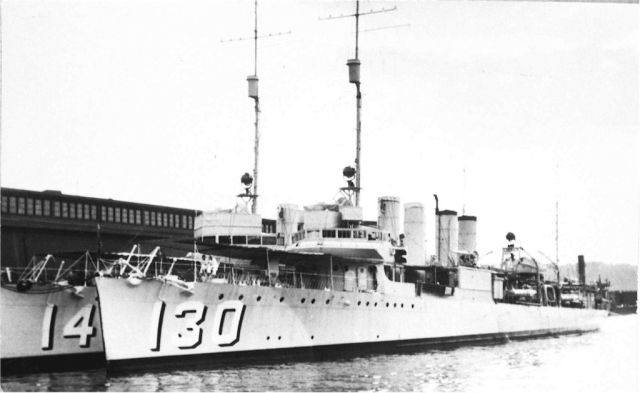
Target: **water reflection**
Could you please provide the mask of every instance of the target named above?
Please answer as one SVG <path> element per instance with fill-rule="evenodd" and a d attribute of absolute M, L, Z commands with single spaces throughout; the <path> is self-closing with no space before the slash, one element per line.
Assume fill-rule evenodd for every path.
<path fill-rule="evenodd" d="M 6 391 L 248 391 L 424 391 L 453 392 L 477 390 L 532 392 L 563 391 L 637 391 L 637 316 L 608 318 L 600 332 L 590 334 L 554 337 L 545 339 L 508 342 L 500 345 L 467 347 L 450 350 L 437 350 L 419 353 L 369 356 L 318 362 L 299 362 L 193 371 L 153 372 L 108 377 L 104 369 L 77 372 L 32 374 L 21 376 L 2 376 L 2 389 Z"/>

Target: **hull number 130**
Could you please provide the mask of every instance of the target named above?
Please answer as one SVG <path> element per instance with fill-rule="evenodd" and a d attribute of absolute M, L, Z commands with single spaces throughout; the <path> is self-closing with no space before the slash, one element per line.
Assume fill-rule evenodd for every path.
<path fill-rule="evenodd" d="M 173 344 L 180 349 L 190 349 L 197 348 L 203 341 L 204 332 L 201 325 L 208 316 L 208 307 L 199 301 L 189 301 L 178 304 L 171 315 L 176 321 L 176 330 L 169 333 Z M 216 307 L 213 319 L 213 328 L 208 337 L 214 344 L 221 347 L 232 346 L 238 342 L 245 309 L 245 305 L 238 300 L 224 301 Z M 160 351 L 166 307 L 166 302 L 157 300 L 153 307 L 150 329 L 150 350 L 155 351 Z"/>

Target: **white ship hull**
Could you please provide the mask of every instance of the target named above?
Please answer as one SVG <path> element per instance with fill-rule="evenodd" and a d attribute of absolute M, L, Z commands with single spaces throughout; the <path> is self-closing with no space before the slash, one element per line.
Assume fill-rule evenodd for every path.
<path fill-rule="evenodd" d="M 100 365 L 104 362 L 102 334 L 96 288 L 86 287 L 77 292 L 72 289 L 64 289 L 49 287 L 47 293 L 34 293 L 38 291 L 19 292 L 2 287 L 1 292 L 1 313 L 0 328 L 2 363 L 2 371 L 20 370 L 25 371 L 35 371 L 41 369 L 62 369 Z"/>
<path fill-rule="evenodd" d="M 597 330 L 601 318 L 607 316 L 605 311 L 531 306 L 496 303 L 488 296 L 458 289 L 453 296 L 421 295 L 396 295 L 362 292 L 349 292 L 205 283 L 195 283 L 193 294 L 156 280 L 143 282 L 135 287 L 121 279 L 97 278 L 97 285 L 101 306 L 106 361 L 111 369 L 162 364 L 182 365 L 191 360 L 199 361 L 218 359 L 225 363 L 246 355 L 268 358 L 270 354 L 319 353 L 327 349 L 333 351 L 342 348 L 372 349 L 377 347 L 410 348 L 422 345 L 455 344 Z"/>

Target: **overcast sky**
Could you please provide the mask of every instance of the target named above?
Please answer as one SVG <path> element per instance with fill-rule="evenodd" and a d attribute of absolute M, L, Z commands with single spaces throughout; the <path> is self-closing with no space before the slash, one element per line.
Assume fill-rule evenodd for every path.
<path fill-rule="evenodd" d="M 362 33 L 361 40 L 363 107 L 362 199 L 366 219 L 376 219 L 376 197 L 393 194 L 405 202 L 423 202 L 427 209 L 428 250 L 434 251 L 433 195 L 440 195 L 440 207 L 478 216 L 478 251 L 498 255 L 510 230 L 525 248 L 555 257 L 555 201 L 559 202 L 560 262 L 575 263 L 580 253 L 589 261 L 637 264 L 640 247 L 638 101 L 638 5 L 524 2 L 363 2 L 362 9 L 398 6 L 398 11 L 362 17 L 361 29 L 410 24 L 404 27 Z M 65 193 L 198 209 L 234 206 L 241 174 L 253 168 L 253 101 L 247 97 L 246 76 L 253 73 L 252 41 L 220 43 L 222 39 L 253 35 L 253 1 L 51 1 L 8 1 L 2 5 L 2 186 L 36 190 L 57 189 Z M 292 34 L 259 41 L 259 68 L 261 105 L 260 214 L 275 219 L 277 203 L 309 204 L 332 201 L 344 183 L 340 171 L 355 159 L 355 87 L 348 83 L 346 60 L 353 57 L 353 19 L 318 21 L 319 17 L 354 11 L 353 1 L 260 1 L 260 34 L 292 30 Z"/>

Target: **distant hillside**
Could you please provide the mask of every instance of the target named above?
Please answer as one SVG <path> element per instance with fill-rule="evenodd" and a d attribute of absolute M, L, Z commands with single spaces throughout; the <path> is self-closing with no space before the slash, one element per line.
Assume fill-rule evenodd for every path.
<path fill-rule="evenodd" d="M 603 281 L 607 279 L 612 283 L 610 289 L 615 290 L 633 290 L 637 291 L 638 285 L 638 275 L 637 266 L 622 264 L 607 264 L 599 262 L 586 262 L 586 280 L 588 283 L 597 281 L 599 275 Z M 577 269 L 577 263 L 569 265 L 560 265 L 561 277 L 565 277 L 578 278 Z"/>

